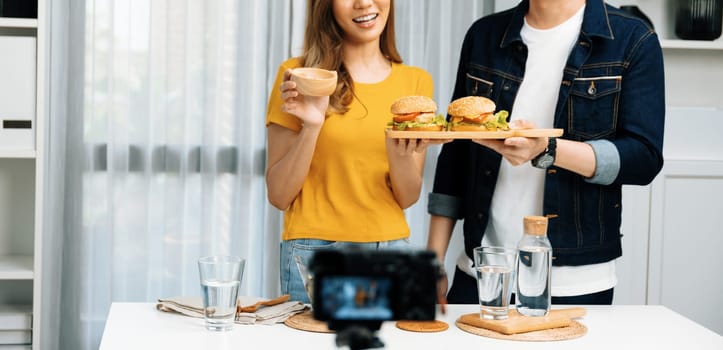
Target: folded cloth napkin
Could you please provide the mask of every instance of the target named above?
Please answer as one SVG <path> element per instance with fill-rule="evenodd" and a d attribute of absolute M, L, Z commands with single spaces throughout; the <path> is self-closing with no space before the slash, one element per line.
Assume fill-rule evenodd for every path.
<path fill-rule="evenodd" d="M 272 300 L 257 297 L 241 296 L 237 300 L 238 309 L 255 309 L 255 312 L 237 312 L 235 319 L 235 323 L 244 324 L 269 324 L 282 323 L 291 316 L 306 310 L 306 305 L 297 301 L 288 301 L 277 303 L 272 302 L 275 300 L 287 300 L 283 296 Z M 202 299 L 199 297 L 177 296 L 177 297 L 159 299 L 156 306 L 157 310 L 165 312 L 176 312 L 187 316 L 203 318 L 204 314 Z M 271 304 L 266 306 L 262 303 Z"/>

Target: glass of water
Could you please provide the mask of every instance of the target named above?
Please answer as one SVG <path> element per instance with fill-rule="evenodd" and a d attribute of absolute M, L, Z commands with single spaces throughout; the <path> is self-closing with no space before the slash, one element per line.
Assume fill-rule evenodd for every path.
<path fill-rule="evenodd" d="M 237 298 L 245 264 L 245 260 L 239 257 L 233 256 L 209 256 L 200 258 L 198 262 L 203 301 L 205 325 L 208 330 L 215 331 L 224 331 L 231 330 L 234 324 L 237 307 Z"/>
<path fill-rule="evenodd" d="M 474 259 L 477 278 L 478 292 L 480 307 L 480 317 L 487 319 L 493 319 L 498 320 L 507 319 L 509 310 L 509 302 L 511 298 L 512 288 L 512 284 L 517 254 L 517 250 L 515 249 L 500 247 L 491 247 L 483 246 L 474 249 Z"/>

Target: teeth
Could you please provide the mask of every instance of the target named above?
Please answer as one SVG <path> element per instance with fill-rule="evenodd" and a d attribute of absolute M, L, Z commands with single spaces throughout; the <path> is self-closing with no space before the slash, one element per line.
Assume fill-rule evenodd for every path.
<path fill-rule="evenodd" d="M 374 19 L 379 15 L 377 14 L 372 14 L 361 17 L 359 17 L 352 20 L 356 23 L 359 23 L 373 20 Z"/>

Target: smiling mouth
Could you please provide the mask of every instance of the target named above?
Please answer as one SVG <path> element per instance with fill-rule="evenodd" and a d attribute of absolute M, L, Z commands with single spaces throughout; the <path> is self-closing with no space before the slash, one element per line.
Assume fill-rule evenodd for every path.
<path fill-rule="evenodd" d="M 364 23 L 372 21 L 376 19 L 379 15 L 380 14 L 371 14 L 364 16 L 355 18 L 354 17 L 353 22 L 358 23 Z"/>

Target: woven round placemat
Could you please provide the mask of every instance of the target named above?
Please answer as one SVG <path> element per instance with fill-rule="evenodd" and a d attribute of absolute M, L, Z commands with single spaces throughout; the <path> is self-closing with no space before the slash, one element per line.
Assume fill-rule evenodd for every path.
<path fill-rule="evenodd" d="M 289 327 L 300 330 L 321 333 L 335 333 L 331 330 L 329 330 L 326 323 L 313 318 L 312 310 L 308 310 L 301 313 L 291 316 L 283 323 Z"/>
<path fill-rule="evenodd" d="M 404 330 L 415 332 L 439 332 L 447 330 L 449 327 L 448 323 L 438 320 L 434 320 L 432 321 L 397 321 L 396 324 L 397 328 Z"/>
<path fill-rule="evenodd" d="M 458 319 L 455 323 L 457 327 L 467 332 L 478 335 L 491 338 L 507 340 L 539 342 L 550 341 L 557 341 L 573 339 L 585 335 L 587 331 L 587 327 L 573 319 L 569 326 L 529 332 L 508 335 L 487 329 L 473 326 L 463 323 Z"/>

